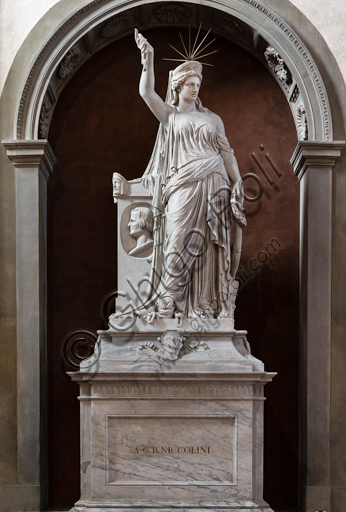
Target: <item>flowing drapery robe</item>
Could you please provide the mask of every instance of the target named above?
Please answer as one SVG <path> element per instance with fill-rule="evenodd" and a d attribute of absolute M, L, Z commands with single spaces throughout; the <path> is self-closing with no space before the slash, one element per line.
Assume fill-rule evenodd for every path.
<path fill-rule="evenodd" d="M 182 115 L 173 107 L 167 130 L 160 126 L 152 157 L 141 181 L 153 197 L 154 217 L 154 249 L 150 285 L 152 300 L 163 299 L 173 299 L 175 311 L 189 317 L 201 315 L 216 315 L 232 317 L 231 241 L 231 221 L 230 196 L 231 192 L 229 179 L 220 150 L 233 153 L 225 136 L 218 133 L 215 124 L 197 116 L 195 119 Z"/>

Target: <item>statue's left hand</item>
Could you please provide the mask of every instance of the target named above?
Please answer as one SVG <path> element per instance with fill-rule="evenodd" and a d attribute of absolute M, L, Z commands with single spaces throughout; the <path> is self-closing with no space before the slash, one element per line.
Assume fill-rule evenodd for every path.
<path fill-rule="evenodd" d="M 245 227 L 247 223 L 246 224 L 246 220 L 243 208 L 244 193 L 242 180 L 237 181 L 239 182 L 234 183 L 231 196 L 231 203 L 232 211 L 237 222 L 241 227 Z"/>
<path fill-rule="evenodd" d="M 233 184 L 232 195 L 233 195 L 235 200 L 240 206 L 241 207 L 243 206 L 244 196 L 244 191 L 243 182 L 244 181 L 240 180 Z"/>

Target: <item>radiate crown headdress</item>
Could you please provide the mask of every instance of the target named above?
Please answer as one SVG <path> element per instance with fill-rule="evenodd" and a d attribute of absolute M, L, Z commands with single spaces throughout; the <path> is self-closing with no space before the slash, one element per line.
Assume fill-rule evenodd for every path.
<path fill-rule="evenodd" d="M 217 50 L 215 50 L 206 54 L 202 55 L 201 54 L 206 48 L 216 40 L 216 37 L 202 48 L 201 47 L 209 34 L 211 30 L 210 28 L 202 40 L 197 46 L 198 39 L 202 25 L 202 22 L 199 27 L 198 32 L 191 50 L 191 28 L 189 25 L 189 36 L 188 51 L 180 32 L 179 33 L 180 38 L 184 49 L 185 55 L 174 47 L 175 46 L 170 45 L 182 58 L 178 59 L 164 58 L 163 60 L 175 61 L 190 62 L 195 62 L 203 58 L 217 52 Z M 205 65 L 212 66 L 212 64 L 204 63 Z"/>

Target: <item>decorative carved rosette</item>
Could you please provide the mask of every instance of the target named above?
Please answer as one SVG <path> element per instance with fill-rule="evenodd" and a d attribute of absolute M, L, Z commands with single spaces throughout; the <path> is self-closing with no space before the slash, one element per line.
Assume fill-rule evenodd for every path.
<path fill-rule="evenodd" d="M 183 5 L 176 3 L 171 3 L 162 5 L 154 11 L 154 17 L 162 23 L 184 23 L 189 21 L 191 16 L 191 12 L 189 8 Z"/>
<path fill-rule="evenodd" d="M 277 51 L 272 47 L 268 46 L 264 54 L 269 67 L 276 75 L 278 78 L 285 86 L 291 83 L 291 75 L 287 67 Z"/>
<path fill-rule="evenodd" d="M 239 22 L 234 19 L 233 19 L 228 16 L 217 16 L 215 20 L 215 21 L 222 32 L 231 36 L 232 37 L 238 37 L 244 34 L 244 30 L 242 26 Z"/>
<path fill-rule="evenodd" d="M 60 79 L 64 79 L 76 68 L 83 57 L 83 53 L 81 49 L 76 46 L 69 51 L 63 59 L 60 65 L 58 72 L 58 76 Z"/>
<path fill-rule="evenodd" d="M 111 18 L 103 27 L 101 31 L 101 37 L 105 39 L 111 39 L 119 36 L 127 32 L 133 28 L 134 24 L 134 20 L 132 16 L 128 14 L 121 14 Z"/>

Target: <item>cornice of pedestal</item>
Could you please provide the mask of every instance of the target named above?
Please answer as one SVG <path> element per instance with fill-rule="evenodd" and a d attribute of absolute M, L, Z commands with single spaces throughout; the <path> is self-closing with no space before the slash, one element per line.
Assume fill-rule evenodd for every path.
<path fill-rule="evenodd" d="M 299 180 L 301 180 L 305 172 L 309 168 L 325 168 L 330 170 L 335 164 L 336 160 L 340 157 L 342 149 L 345 147 L 345 141 L 299 141 L 290 161 Z"/>
<path fill-rule="evenodd" d="M 35 169 L 39 168 L 42 173 L 47 180 L 52 172 L 56 159 L 48 140 L 3 140 L 2 143 L 6 150 L 6 153 L 8 157 L 12 162 L 15 168 L 26 169 Z"/>

